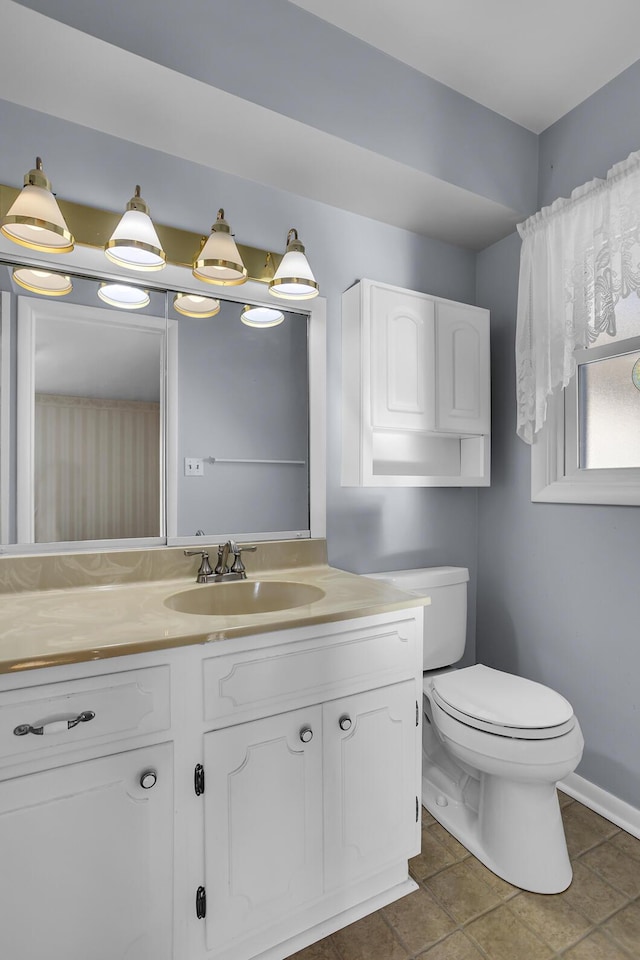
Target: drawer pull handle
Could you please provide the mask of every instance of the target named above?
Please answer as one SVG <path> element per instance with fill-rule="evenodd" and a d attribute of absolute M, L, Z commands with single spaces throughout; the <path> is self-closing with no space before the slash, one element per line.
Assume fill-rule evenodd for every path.
<path fill-rule="evenodd" d="M 352 722 L 351 718 L 347 715 L 343 715 L 339 720 L 339 726 L 342 731 L 348 731 L 352 726 Z"/>
<path fill-rule="evenodd" d="M 74 717 L 67 719 L 50 721 L 35 727 L 28 724 L 22 724 L 17 726 L 13 731 L 16 736 L 23 736 L 29 734 L 40 735 L 63 732 L 72 729 L 80 723 L 91 721 L 95 716 L 95 711 L 87 710 Z"/>
<path fill-rule="evenodd" d="M 304 726 L 306 727 L 301 728 L 299 736 L 300 736 L 300 740 L 304 743 L 307 743 L 311 741 L 313 737 L 313 730 L 308 726 Z"/>

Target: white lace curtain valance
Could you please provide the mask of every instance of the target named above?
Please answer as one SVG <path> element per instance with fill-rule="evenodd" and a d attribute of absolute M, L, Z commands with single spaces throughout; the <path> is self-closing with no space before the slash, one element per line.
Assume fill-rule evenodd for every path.
<path fill-rule="evenodd" d="M 522 239 L 517 313 L 516 354 L 517 432 L 522 439 L 531 444 L 545 422 L 548 399 L 554 392 L 567 386 L 575 372 L 574 349 L 587 346 L 602 332 L 616 335 L 616 304 L 631 294 L 640 293 L 640 150 L 611 169 L 605 180 L 595 180 L 575 190 L 569 199 L 559 199 L 517 227 Z"/>

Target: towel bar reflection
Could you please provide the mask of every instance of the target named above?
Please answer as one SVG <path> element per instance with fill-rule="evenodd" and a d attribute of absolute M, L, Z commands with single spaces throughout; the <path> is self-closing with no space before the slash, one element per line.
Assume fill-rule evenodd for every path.
<path fill-rule="evenodd" d="M 286 465 L 306 465 L 306 460 L 268 459 L 250 459 L 211 457 L 203 458 L 205 462 L 213 464 L 217 463 L 236 464 L 263 464 Z"/>

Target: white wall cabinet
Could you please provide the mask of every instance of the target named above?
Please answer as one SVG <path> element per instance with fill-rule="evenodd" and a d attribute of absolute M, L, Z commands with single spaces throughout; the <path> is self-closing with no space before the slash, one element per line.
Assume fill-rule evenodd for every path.
<path fill-rule="evenodd" d="M 0 676 L 0 943 L 10 960 L 212 960 L 278 960 L 416 888 L 407 871 L 407 860 L 420 850 L 420 722 L 422 613 L 420 609 L 96 662 Z M 94 714 L 90 721 L 68 724 L 84 711 Z M 43 731 L 16 734 L 26 724 Z"/>
<path fill-rule="evenodd" d="M 490 428 L 490 388 L 489 313 L 483 309 L 363 279 L 343 294 L 342 306 L 343 396 L 342 485 L 401 486 L 477 486 L 489 484 Z"/>

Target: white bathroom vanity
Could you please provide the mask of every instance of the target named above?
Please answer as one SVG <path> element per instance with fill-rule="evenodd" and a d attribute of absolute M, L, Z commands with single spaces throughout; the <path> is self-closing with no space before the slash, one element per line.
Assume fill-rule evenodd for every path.
<path fill-rule="evenodd" d="M 406 861 L 420 850 L 420 775 L 422 647 L 422 608 L 396 590 L 323 566 L 263 574 L 262 579 L 316 584 L 324 598 L 292 610 L 224 618 L 175 612 L 164 603 L 168 596 L 194 589 L 193 579 L 6 594 L 0 601 L 5 617 L 1 650 L 5 672 L 0 675 L 0 925 L 4 955 L 19 960 L 45 956 L 50 960 L 241 960 L 282 958 L 414 889 Z M 201 590 L 233 590 L 235 584 L 211 584 Z M 28 620 L 32 635 L 19 631 Z"/>

